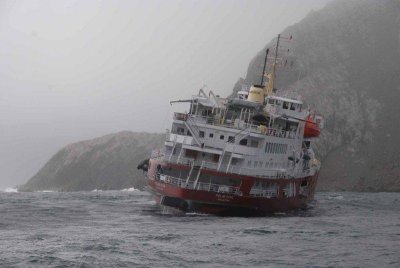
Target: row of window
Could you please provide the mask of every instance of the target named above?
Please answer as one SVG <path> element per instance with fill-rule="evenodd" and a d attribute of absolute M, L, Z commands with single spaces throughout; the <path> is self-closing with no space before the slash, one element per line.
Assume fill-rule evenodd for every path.
<path fill-rule="evenodd" d="M 250 140 L 250 142 L 249 146 L 255 148 L 257 148 L 259 143 L 258 142 L 257 140 Z M 231 143 L 235 143 L 235 136 L 228 136 L 227 142 Z M 247 146 L 248 145 L 248 141 L 247 139 L 243 139 L 238 143 L 241 145 Z M 200 138 L 204 138 L 205 136 L 205 132 L 203 131 L 199 131 L 199 136 Z M 225 141 L 225 135 L 219 135 L 219 139 Z M 214 133 L 209 133 L 209 138 L 213 138 L 214 137 Z"/>
<path fill-rule="evenodd" d="M 256 161 L 252 162 L 250 159 L 247 164 L 248 167 L 261 168 L 288 168 L 290 164 L 288 163 L 290 162 L 280 162 L 282 163 L 274 162 L 270 162 L 266 161 L 265 163 L 261 161 Z"/>
<path fill-rule="evenodd" d="M 289 102 L 278 100 L 273 99 L 269 99 L 268 102 L 268 103 L 273 105 L 282 106 L 283 110 L 284 109 L 290 110 L 289 109 L 293 111 L 298 110 L 301 112 L 302 108 L 302 105 L 300 104 Z"/>
<path fill-rule="evenodd" d="M 265 153 L 280 154 L 286 154 L 288 145 L 287 144 L 283 144 L 273 143 L 267 142 L 265 148 Z"/>

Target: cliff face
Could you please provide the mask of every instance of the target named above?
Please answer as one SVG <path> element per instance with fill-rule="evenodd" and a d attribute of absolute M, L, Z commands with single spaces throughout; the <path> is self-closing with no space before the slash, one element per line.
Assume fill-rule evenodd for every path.
<path fill-rule="evenodd" d="M 24 185 L 18 188 L 23 191 L 47 190 L 66 191 L 78 191 L 98 189 L 108 190 L 111 189 L 120 189 L 133 187 L 138 188 L 143 188 L 145 181 L 142 172 L 136 168 L 138 163 L 144 159 L 149 157 L 151 150 L 161 146 L 165 135 L 161 134 L 138 133 L 128 132 L 120 132 L 91 140 L 75 143 L 67 146 L 61 150 L 48 161 L 43 168 Z"/>
<path fill-rule="evenodd" d="M 326 126 L 320 139 L 316 142 L 315 147 L 319 156 L 323 160 L 319 188 L 325 190 L 400 191 L 400 128 L 399 124 L 400 104 L 400 0 L 338 0 L 330 3 L 323 10 L 311 13 L 299 23 L 284 30 L 282 34 L 294 36 L 288 60 L 294 60 L 294 65 L 290 68 L 280 70 L 277 75 L 277 88 L 282 92 L 295 92 L 301 95 L 303 100 L 322 114 L 326 120 Z M 250 63 L 245 81 L 249 84 L 259 83 L 266 48 L 272 48 L 276 40 L 272 40 Z M 238 84 L 234 90 L 240 89 Z"/>

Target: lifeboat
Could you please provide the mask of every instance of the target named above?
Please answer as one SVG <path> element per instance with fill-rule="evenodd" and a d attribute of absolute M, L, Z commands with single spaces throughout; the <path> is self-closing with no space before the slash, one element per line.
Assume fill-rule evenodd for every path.
<path fill-rule="evenodd" d="M 304 137 L 307 138 L 311 138 L 318 137 L 320 134 L 320 128 L 318 123 L 310 114 L 306 119 L 305 127 L 304 132 Z"/>

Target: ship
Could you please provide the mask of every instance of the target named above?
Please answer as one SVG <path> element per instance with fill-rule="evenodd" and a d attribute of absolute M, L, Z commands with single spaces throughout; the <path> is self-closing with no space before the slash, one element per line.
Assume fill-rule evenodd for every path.
<path fill-rule="evenodd" d="M 211 91 L 207 95 L 203 88 L 189 99 L 174 101 L 170 103 L 187 103 L 187 112 L 174 112 L 171 129 L 167 130 L 164 148 L 153 150 L 150 158 L 142 162 L 138 167 L 144 171 L 147 183 L 146 188 L 154 197 L 157 203 L 165 207 L 180 211 L 221 215 L 260 215 L 306 208 L 313 199 L 318 179 L 321 163 L 316 157 L 311 145 L 320 134 L 323 124 L 323 117 L 305 106 L 299 97 L 291 97 L 280 94 L 276 88 L 276 68 L 291 64 L 278 55 L 283 41 L 292 41 L 292 37 L 278 36 L 270 57 L 267 48 L 260 84 L 245 87 L 234 96 L 229 98 L 222 98 Z"/>

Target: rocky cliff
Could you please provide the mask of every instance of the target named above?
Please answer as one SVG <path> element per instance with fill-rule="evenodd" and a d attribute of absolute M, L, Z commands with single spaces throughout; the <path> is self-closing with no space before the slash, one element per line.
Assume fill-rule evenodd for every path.
<path fill-rule="evenodd" d="M 91 140 L 75 143 L 67 146 L 54 155 L 37 174 L 32 177 L 27 183 L 18 189 L 22 191 L 50 190 L 61 191 L 79 191 L 99 189 L 105 190 L 131 188 L 129 187 L 142 188 L 145 182 L 144 177 L 141 171 L 137 170 L 137 164 L 144 159 L 149 157 L 151 150 L 161 146 L 165 135 L 161 134 L 135 133 L 127 131 L 109 135 Z"/>
<path fill-rule="evenodd" d="M 282 34 L 288 36 L 293 35 L 291 50 L 287 57 L 294 62 L 293 66 L 281 69 L 278 73 L 277 87 L 282 92 L 294 92 L 301 95 L 303 100 L 311 107 L 315 107 L 326 119 L 326 126 L 321 138 L 314 146 L 323 162 L 319 187 L 324 190 L 391 191 L 400 191 L 400 102 L 400 0 L 338 0 L 330 3 L 322 10 L 311 13 L 300 22 L 284 30 Z M 249 84 L 259 83 L 266 49 L 273 47 L 274 39 L 251 61 L 244 83 Z M 237 91 L 240 87 L 239 82 L 234 90 Z"/>

